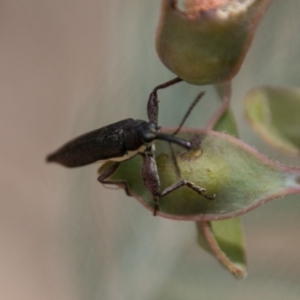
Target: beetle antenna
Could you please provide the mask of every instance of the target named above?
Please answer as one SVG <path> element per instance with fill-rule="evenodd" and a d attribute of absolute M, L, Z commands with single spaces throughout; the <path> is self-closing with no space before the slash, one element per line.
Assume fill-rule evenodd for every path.
<path fill-rule="evenodd" d="M 194 100 L 190 106 L 188 110 L 184 116 L 180 124 L 177 129 L 176 129 L 172 135 L 173 136 L 175 136 L 180 130 L 189 116 L 192 111 L 197 104 L 201 99 L 205 93 L 206 92 L 201 92 Z M 176 174 L 178 178 L 182 178 L 181 172 L 179 167 L 178 163 L 174 150 L 173 146 L 171 142 L 169 142 L 170 151 L 171 153 L 171 157 L 173 161 L 175 169 Z"/>
<path fill-rule="evenodd" d="M 175 135 L 179 132 L 187 119 L 194 108 L 201 99 L 205 93 L 206 92 L 201 92 L 194 100 L 190 106 L 188 110 L 184 116 L 180 124 L 176 130 L 174 131 L 172 135 L 174 136 Z"/>

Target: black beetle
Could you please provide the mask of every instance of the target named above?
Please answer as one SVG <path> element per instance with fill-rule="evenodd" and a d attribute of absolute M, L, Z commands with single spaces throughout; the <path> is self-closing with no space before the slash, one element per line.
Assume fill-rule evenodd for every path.
<path fill-rule="evenodd" d="M 188 150 L 192 148 L 192 142 L 173 136 L 178 132 L 194 106 L 200 99 L 204 93 L 199 94 L 186 114 L 179 127 L 172 135 L 160 133 L 158 125 L 158 107 L 157 90 L 165 88 L 183 80 L 176 78 L 158 86 L 153 90 L 148 99 L 147 110 L 149 122 L 141 120 L 126 119 L 87 133 L 72 140 L 47 157 L 47 162 L 56 162 L 68 167 L 78 167 L 93 163 L 100 160 L 111 160 L 117 162 L 102 173 L 98 179 L 101 183 L 110 184 L 106 179 L 115 172 L 122 161 L 129 159 L 136 155 L 140 155 L 143 157 L 142 178 L 146 187 L 152 194 L 154 198 L 154 216 L 159 208 L 159 198 L 164 196 L 177 189 L 183 186 L 187 186 L 208 199 L 213 199 L 214 197 L 207 196 L 205 189 L 197 186 L 190 181 L 182 180 L 160 192 L 160 182 L 154 157 L 153 140 L 162 140 L 182 146 Z M 125 189 L 128 195 L 128 189 Z"/>

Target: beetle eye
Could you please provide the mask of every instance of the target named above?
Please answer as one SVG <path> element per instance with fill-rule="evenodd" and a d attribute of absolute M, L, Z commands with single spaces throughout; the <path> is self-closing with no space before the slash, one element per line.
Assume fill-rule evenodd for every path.
<path fill-rule="evenodd" d="M 147 123 L 148 126 L 146 127 L 150 127 L 148 128 L 154 131 L 152 132 L 157 132 L 158 131 L 160 127 L 158 127 L 156 123 L 152 122 Z"/>
<path fill-rule="evenodd" d="M 156 124 L 152 122 L 148 122 L 150 123 L 144 123 L 139 129 L 139 135 L 142 142 L 146 144 L 150 143 L 154 140 L 156 139 L 158 130 Z"/>

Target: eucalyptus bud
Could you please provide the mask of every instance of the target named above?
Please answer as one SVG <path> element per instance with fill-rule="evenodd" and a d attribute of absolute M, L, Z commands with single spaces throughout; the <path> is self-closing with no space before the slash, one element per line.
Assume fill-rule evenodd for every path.
<path fill-rule="evenodd" d="M 156 44 L 157 53 L 165 66 L 184 80 L 193 84 L 214 84 L 230 80 L 236 75 L 240 68 L 251 43 L 258 25 L 261 19 L 272 0 L 185 0 L 183 9 L 180 9 L 176 0 L 162 0 L 162 5 L 160 23 L 157 31 Z"/>

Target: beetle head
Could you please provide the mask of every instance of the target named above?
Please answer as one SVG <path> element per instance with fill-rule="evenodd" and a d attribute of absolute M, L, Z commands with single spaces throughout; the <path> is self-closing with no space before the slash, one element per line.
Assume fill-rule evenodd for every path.
<path fill-rule="evenodd" d="M 142 123 L 140 127 L 139 125 L 138 132 L 141 140 L 144 144 L 148 144 L 151 143 L 156 139 L 159 132 L 159 128 L 156 123 L 152 122 L 144 122 L 146 123 Z"/>
<path fill-rule="evenodd" d="M 145 144 L 149 144 L 153 142 L 155 140 L 163 140 L 168 142 L 177 144 L 187 149 L 191 149 L 192 147 L 191 143 L 188 141 L 179 138 L 172 135 L 161 133 L 159 131 L 160 127 L 158 127 L 156 123 L 152 122 L 144 122 L 138 129 L 139 134 L 141 141 Z"/>

